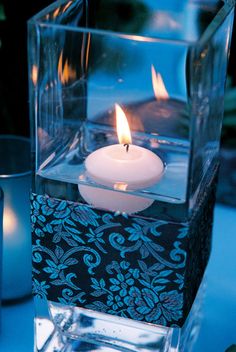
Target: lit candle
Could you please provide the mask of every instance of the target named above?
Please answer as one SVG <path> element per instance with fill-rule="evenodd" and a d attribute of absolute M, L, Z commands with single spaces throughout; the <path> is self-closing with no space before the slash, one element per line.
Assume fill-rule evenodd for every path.
<path fill-rule="evenodd" d="M 119 144 L 113 145 L 98 149 L 89 155 L 84 162 L 88 177 L 99 185 L 111 187 L 122 192 L 116 192 L 104 189 L 91 187 L 86 185 L 79 185 L 79 189 L 82 196 L 88 203 L 96 207 L 114 211 L 118 211 L 130 213 L 134 213 L 145 209 L 153 203 L 153 199 L 123 193 L 126 190 L 140 190 L 153 185 L 160 180 L 164 171 L 164 165 L 161 159 L 155 154 L 149 150 L 139 146 L 133 145 L 129 126 L 125 114 L 119 105 L 115 104 L 116 114 L 116 121 Z"/>
<path fill-rule="evenodd" d="M 32 291 L 31 248 L 30 204 L 29 198 L 31 182 L 30 157 L 30 144 L 29 140 L 22 137 L 12 136 L 0 136 L 0 186 L 3 190 L 4 196 L 3 227 L 2 283 L 1 287 L 3 300 L 13 300 L 22 298 L 30 295 Z"/>

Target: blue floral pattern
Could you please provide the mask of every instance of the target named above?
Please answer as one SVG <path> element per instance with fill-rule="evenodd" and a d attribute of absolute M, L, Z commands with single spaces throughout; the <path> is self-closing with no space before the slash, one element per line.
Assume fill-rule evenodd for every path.
<path fill-rule="evenodd" d="M 76 305 L 103 312 L 150 323 L 168 326 L 182 326 L 192 304 L 209 256 L 209 249 L 202 258 L 202 245 L 206 245 L 206 237 L 210 246 L 211 226 L 206 227 L 202 221 L 202 214 L 190 223 L 173 223 L 159 220 L 142 218 L 125 214 L 104 212 L 85 205 L 33 194 L 31 202 L 31 219 L 33 239 L 33 292 L 36 296 L 65 304 Z M 191 236 L 192 228 L 208 229 L 209 232 Z M 196 286 L 189 294 L 186 288 L 193 280 Z M 197 268 L 192 267 L 193 261 Z M 193 253 L 197 249 L 197 256 Z M 201 242 L 204 236 L 205 242 Z M 195 239 L 193 243 L 191 237 Z M 204 218 L 206 223 L 206 214 Z"/>

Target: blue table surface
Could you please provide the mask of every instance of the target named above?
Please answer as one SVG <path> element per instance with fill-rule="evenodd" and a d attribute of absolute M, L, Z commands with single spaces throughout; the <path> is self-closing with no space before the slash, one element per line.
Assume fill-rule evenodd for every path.
<path fill-rule="evenodd" d="M 217 204 L 215 209 L 213 237 L 213 247 L 210 260 L 206 272 L 206 292 L 202 307 L 203 315 L 199 335 L 194 347 L 194 352 L 224 352 L 228 347 L 236 342 L 236 208 L 232 208 Z M 10 306 L 6 306 L 2 308 L 2 325 L 0 337 L 0 352 L 33 352 L 33 318 L 34 312 L 32 299 L 29 300 L 22 303 Z"/>

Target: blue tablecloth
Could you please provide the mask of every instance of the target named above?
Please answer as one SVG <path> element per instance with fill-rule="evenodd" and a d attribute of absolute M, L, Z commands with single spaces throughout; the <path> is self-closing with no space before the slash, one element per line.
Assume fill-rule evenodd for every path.
<path fill-rule="evenodd" d="M 236 342 L 236 208 L 225 207 L 221 205 L 217 205 L 215 211 L 215 215 L 213 235 L 213 247 L 209 264 L 206 273 L 206 293 L 202 308 L 203 316 L 199 335 L 194 348 L 194 352 L 223 352 L 231 345 Z M 0 352 L 33 352 L 33 316 L 34 312 L 32 299 L 19 304 L 2 308 L 2 328 L 0 338 Z"/>

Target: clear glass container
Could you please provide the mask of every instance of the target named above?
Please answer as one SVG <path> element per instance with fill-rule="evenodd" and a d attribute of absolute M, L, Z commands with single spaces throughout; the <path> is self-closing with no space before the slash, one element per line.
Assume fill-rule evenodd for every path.
<path fill-rule="evenodd" d="M 61 351 L 77 351 L 82 340 L 91 343 L 91 338 L 106 345 L 108 340 L 119 350 L 137 351 L 138 346 L 123 343 L 118 333 L 122 319 L 127 319 L 125 313 L 115 314 L 128 298 L 133 305 L 130 290 L 113 297 L 114 309 L 107 319 L 102 315 L 113 310 L 100 305 L 101 314 L 94 304 L 83 306 L 82 292 L 79 307 L 73 308 L 73 286 L 53 303 L 49 293 L 52 284 L 59 287 L 65 278 L 66 264 L 61 262 L 65 251 L 61 239 L 64 236 L 66 245 L 90 251 L 84 258 L 82 254 L 69 263 L 80 263 L 71 274 L 79 276 L 79 268 L 86 264 L 91 272 L 80 281 L 91 280 L 90 274 L 96 265 L 92 263 L 92 253 L 110 253 L 103 268 L 109 273 L 108 260 L 118 260 L 116 256 L 119 248 L 121 257 L 140 247 L 141 257 L 129 257 L 131 268 L 151 265 L 148 258 L 153 255 L 158 263 L 156 252 L 166 249 L 166 256 L 176 260 L 184 253 L 184 283 L 179 290 L 187 303 L 183 310 L 187 316 L 202 279 L 209 255 L 213 217 L 214 187 L 219 163 L 218 154 L 224 108 L 224 91 L 235 1 L 158 1 L 158 3 L 149 0 L 58 1 L 34 16 L 28 23 L 29 84 L 34 166 L 33 198 L 32 199 L 33 243 L 35 263 L 34 294 L 42 298 L 47 312 L 49 308 L 52 332 L 56 325 L 56 337 L 60 339 Z M 157 334 L 165 336 L 159 347 L 148 347 L 147 339 L 140 351 L 177 351 L 181 343 L 172 346 L 172 331 L 176 328 L 170 317 L 155 321 Z M 85 315 L 85 322 L 93 321 L 96 330 L 96 320 L 115 324 L 113 338 L 110 330 L 106 339 L 100 331 L 89 330 L 78 335 L 80 315 Z M 150 325 L 144 325 L 154 321 L 140 306 L 132 318 L 134 321 L 125 320 L 124 326 L 134 326 L 133 336 L 138 336 L 136 329 L 152 329 Z M 165 223 L 164 237 L 153 240 L 146 251 L 138 239 L 145 242 L 151 241 L 148 237 L 152 220 Z M 123 230 L 130 234 L 119 233 L 113 242 L 107 243 L 112 232 L 106 233 L 109 221 L 116 216 L 124 216 Z M 67 343 L 72 338 L 67 336 L 68 321 L 75 319 L 72 335 L 76 342 L 66 349 L 64 343 Z M 159 278 L 159 290 L 162 291 L 161 282 L 175 285 L 180 279 Z M 49 255 L 56 260 L 53 265 L 51 259 L 45 257 L 45 246 L 50 245 L 55 255 Z M 127 241 L 133 242 L 132 250 L 121 250 L 121 247 Z M 175 240 L 175 228 L 186 226 Z M 60 329 L 69 340 L 61 341 L 58 332 Z M 36 351 L 46 351 L 44 341 L 39 349 L 37 342 Z M 93 278 L 98 281 L 104 279 L 98 271 Z M 36 336 L 40 329 L 36 314 Z M 142 317 L 145 323 L 137 322 L 135 317 Z M 181 325 L 176 332 L 180 342 Z M 57 236 L 58 228 L 61 226 L 65 229 Z M 129 285 L 132 281 L 125 279 L 124 285 Z M 92 312 L 82 310 L 92 306 Z M 44 259 L 49 266 L 43 268 Z M 98 223 L 102 232 L 98 234 Z M 105 281 L 101 281 L 105 292 Z M 172 269 L 163 274 L 168 276 Z M 144 260 L 144 266 L 137 258 Z M 142 284 L 137 277 L 132 278 Z"/>
<path fill-rule="evenodd" d="M 204 278 L 190 313 L 184 325 L 181 329 L 177 327 L 167 327 L 159 325 L 145 324 L 128 319 L 113 317 L 90 310 L 81 308 L 71 307 L 71 309 L 62 305 L 44 301 L 36 296 L 34 299 L 36 309 L 35 328 L 35 352 L 47 351 L 62 352 L 91 352 L 95 351 L 106 352 L 124 351 L 143 352 L 162 352 L 166 351 L 170 352 L 185 351 L 191 352 L 198 335 L 201 323 L 203 313 L 201 309 L 205 294 L 206 282 L 206 278 Z"/>
<path fill-rule="evenodd" d="M 104 1 L 65 1 L 57 2 L 41 12 L 29 21 L 29 67 L 31 114 L 35 122 L 33 126 L 35 139 L 36 189 L 53 196 L 84 202 L 90 197 L 86 194 L 93 187 L 99 187 L 102 195 L 101 189 L 112 190 L 114 198 L 121 192 L 122 198 L 128 194 L 145 197 L 151 204 L 141 212 L 146 216 L 161 213 L 166 204 L 171 205 L 168 210 L 177 209 L 168 216 L 186 218 L 203 191 L 210 169 L 214 169 L 217 160 L 221 127 L 226 69 L 232 22 L 233 1 L 184 1 L 180 8 L 164 1 L 155 4 L 149 1 Z M 132 137 L 132 147 L 140 146 L 153 152 L 162 160 L 164 168 L 159 178 L 154 170 L 154 177 L 146 182 L 140 177 L 135 185 L 128 177 L 109 175 L 103 180 L 96 165 L 92 165 L 92 170 L 86 168 L 85 160 L 91 153 L 104 147 L 118 144 L 117 132 L 115 126 L 115 105 L 120 104 L 128 119 Z M 101 158 L 102 169 L 108 163 Z M 125 158 L 129 154 L 120 146 Z M 111 157 L 116 161 L 123 156 Z M 96 200 L 90 201 L 97 206 Z"/>

